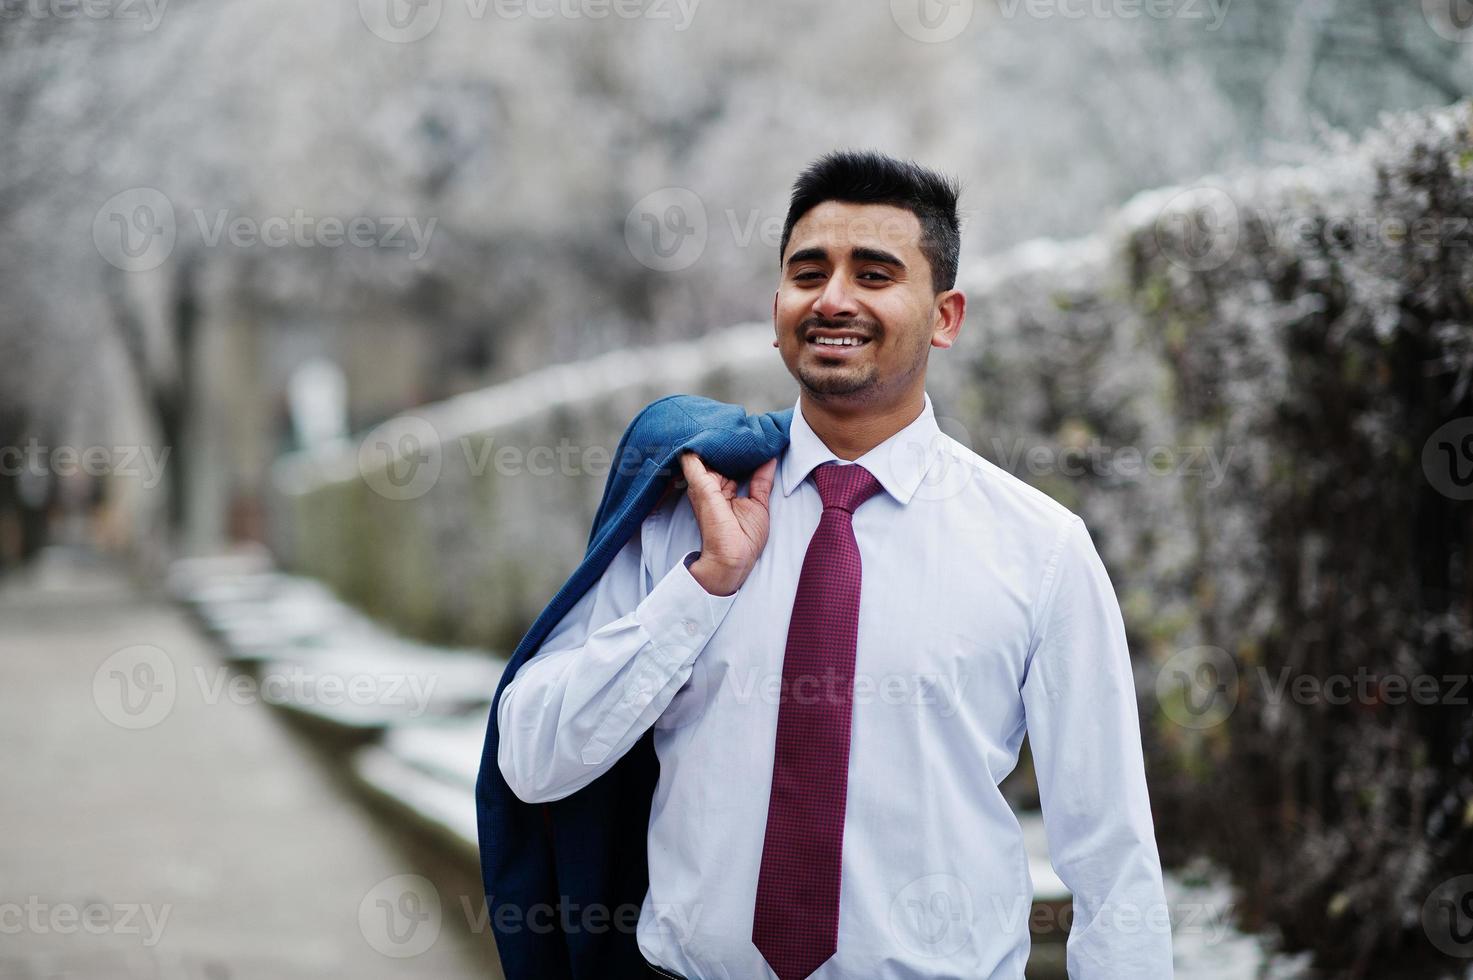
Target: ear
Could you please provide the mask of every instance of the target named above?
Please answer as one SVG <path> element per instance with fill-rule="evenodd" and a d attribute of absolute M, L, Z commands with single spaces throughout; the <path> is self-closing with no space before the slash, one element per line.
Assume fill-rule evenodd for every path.
<path fill-rule="evenodd" d="M 954 344 L 961 329 L 965 317 L 966 307 L 966 297 L 960 290 L 952 289 L 938 295 L 934 330 L 931 343 L 934 347 L 949 348 Z"/>

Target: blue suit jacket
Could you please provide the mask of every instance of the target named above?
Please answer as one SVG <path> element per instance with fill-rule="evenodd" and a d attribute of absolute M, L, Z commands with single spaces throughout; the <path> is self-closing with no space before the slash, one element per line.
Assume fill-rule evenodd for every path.
<path fill-rule="evenodd" d="M 513 794 L 499 769 L 497 711 L 503 689 L 576 602 L 592 587 L 681 473 L 680 451 L 695 450 L 708 467 L 740 482 L 787 446 L 792 409 L 752 416 L 743 407 L 697 396 L 675 394 L 649 404 L 634 418 L 621 439 L 581 564 L 535 621 L 511 657 L 493 699 L 476 790 L 481 872 L 498 951 L 507 980 L 592 980 L 647 979 L 649 970 L 637 948 L 634 925 L 648 887 L 647 833 L 658 766 L 649 731 L 609 770 L 575 794 L 548 804 L 526 804 Z"/>

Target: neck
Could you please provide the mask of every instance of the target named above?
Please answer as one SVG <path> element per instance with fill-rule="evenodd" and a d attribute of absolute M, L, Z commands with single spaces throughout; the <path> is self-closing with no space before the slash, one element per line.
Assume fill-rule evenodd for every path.
<path fill-rule="evenodd" d="M 800 405 L 804 420 L 830 451 L 840 458 L 853 462 L 916 420 L 924 409 L 924 390 L 918 388 L 893 404 L 882 407 L 846 404 L 842 400 L 830 399 L 821 402 L 804 390 L 800 396 Z"/>

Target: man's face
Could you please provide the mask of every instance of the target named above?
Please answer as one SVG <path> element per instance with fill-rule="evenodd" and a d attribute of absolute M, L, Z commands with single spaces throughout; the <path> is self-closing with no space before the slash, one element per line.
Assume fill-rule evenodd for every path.
<path fill-rule="evenodd" d="M 789 371 L 806 391 L 820 398 L 858 403 L 888 403 L 922 382 L 929 346 L 949 347 L 956 332 L 938 312 L 938 302 L 948 294 L 933 294 L 930 264 L 920 250 L 921 223 L 913 212 L 897 206 L 827 201 L 811 209 L 793 226 L 774 306 L 774 326 L 780 352 Z M 854 337 L 858 346 L 827 346 L 819 338 Z"/>

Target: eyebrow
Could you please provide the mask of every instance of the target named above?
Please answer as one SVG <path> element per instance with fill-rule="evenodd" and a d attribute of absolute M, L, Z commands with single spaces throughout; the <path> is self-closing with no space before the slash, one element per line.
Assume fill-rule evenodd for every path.
<path fill-rule="evenodd" d="M 859 262 L 875 262 L 892 266 L 902 270 L 906 269 L 905 265 L 895 254 L 879 249 L 862 246 L 856 246 L 850 250 L 850 257 Z M 811 246 L 794 252 L 789 258 L 787 264 L 789 266 L 802 261 L 817 260 L 828 261 L 828 251 L 820 246 Z"/>

